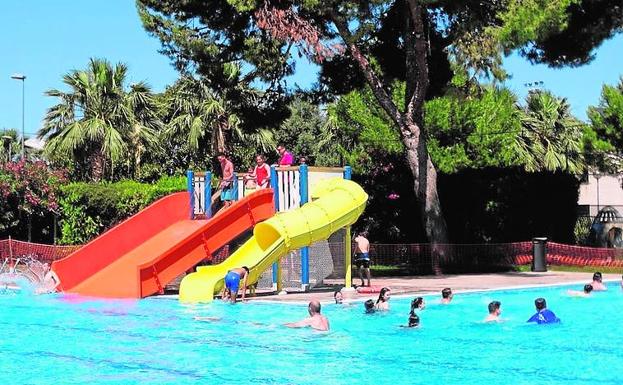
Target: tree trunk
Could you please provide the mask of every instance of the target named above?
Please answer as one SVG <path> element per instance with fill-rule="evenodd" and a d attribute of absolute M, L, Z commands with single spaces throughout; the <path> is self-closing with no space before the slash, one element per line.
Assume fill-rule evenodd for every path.
<path fill-rule="evenodd" d="M 433 273 L 437 275 L 441 274 L 440 261 L 444 256 L 445 252 L 444 248 L 448 241 L 446 223 L 442 212 L 441 205 L 437 191 L 437 172 L 427 151 L 426 140 L 424 137 L 419 138 L 415 135 L 408 138 L 404 138 L 403 142 L 406 148 L 406 159 L 413 176 L 414 184 L 414 192 L 418 202 L 425 232 L 428 239 L 431 245 L 431 261 Z M 407 126 L 403 129 L 413 130 L 415 128 Z"/>
<path fill-rule="evenodd" d="M 89 162 L 91 170 L 91 179 L 95 182 L 101 181 L 104 175 L 105 169 L 105 158 L 103 154 L 101 150 L 97 150 L 89 156 Z"/>
<path fill-rule="evenodd" d="M 441 274 L 440 261 L 444 253 L 443 245 L 448 243 L 446 226 L 437 192 L 437 173 L 427 150 L 426 132 L 423 128 L 423 107 L 429 80 L 427 52 L 428 44 L 425 37 L 426 12 L 418 0 L 407 0 L 405 4 L 405 25 L 406 81 L 405 112 L 400 111 L 392 100 L 380 78 L 376 74 L 369 62 L 355 43 L 345 19 L 334 11 L 331 16 L 337 29 L 353 58 L 357 62 L 378 102 L 398 127 L 406 150 L 406 159 L 414 178 L 414 192 L 419 204 L 424 228 L 431 247 L 432 269 L 435 274 Z"/>

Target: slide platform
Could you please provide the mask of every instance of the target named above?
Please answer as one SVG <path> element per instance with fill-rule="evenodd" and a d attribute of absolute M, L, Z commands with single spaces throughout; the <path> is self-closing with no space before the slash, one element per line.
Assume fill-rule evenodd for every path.
<path fill-rule="evenodd" d="M 248 284 L 256 282 L 262 273 L 289 251 L 308 246 L 317 241 L 326 239 L 337 230 L 355 223 L 365 208 L 368 196 L 358 184 L 349 180 L 339 179 L 328 179 L 320 182 L 312 194 L 313 201 L 291 211 L 279 213 L 254 227 L 254 235 L 223 263 L 217 265 L 198 267 L 197 272 L 186 276 L 181 282 L 179 298 L 183 302 L 209 302 L 213 300 L 214 295 L 222 290 L 224 277 L 229 269 L 246 266 L 250 269 Z"/>
<path fill-rule="evenodd" d="M 118 298 L 142 298 L 163 291 L 164 286 L 183 273 L 244 232 L 250 229 L 257 223 L 274 215 L 273 191 L 266 188 L 235 202 L 229 209 L 222 210 L 209 220 L 189 220 L 190 201 L 188 192 L 175 193 L 160 199 L 140 212 L 114 227 L 67 257 L 54 262 L 51 267 L 60 280 L 59 291 L 99 297 Z"/>

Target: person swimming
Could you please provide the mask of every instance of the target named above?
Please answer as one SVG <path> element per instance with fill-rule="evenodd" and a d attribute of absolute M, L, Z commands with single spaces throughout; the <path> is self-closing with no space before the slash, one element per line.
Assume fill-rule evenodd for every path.
<path fill-rule="evenodd" d="M 560 323 L 561 321 L 551 310 L 547 309 L 547 304 L 545 298 L 538 298 L 534 301 L 537 312 L 526 322 L 536 322 L 537 324 L 541 324 Z"/>
<path fill-rule="evenodd" d="M 343 295 L 341 292 L 341 290 L 336 290 L 334 293 L 334 298 L 335 304 L 342 304 L 343 302 Z"/>
<path fill-rule="evenodd" d="M 411 312 L 409 316 L 408 323 L 407 327 L 412 328 L 418 327 L 420 324 L 420 319 L 418 315 L 415 312 Z"/>
<path fill-rule="evenodd" d="M 377 300 L 375 304 L 376 310 L 383 311 L 388 311 L 389 309 L 389 301 L 391 293 L 391 289 L 387 287 L 383 287 L 380 292 Z"/>
<path fill-rule="evenodd" d="M 308 309 L 309 317 L 300 321 L 283 324 L 287 327 L 294 328 L 310 327 L 316 330 L 321 331 L 328 331 L 330 327 L 328 319 L 323 315 L 321 313 L 321 306 L 320 302 L 316 300 L 311 300 L 308 305 Z"/>
<path fill-rule="evenodd" d="M 424 297 L 417 297 L 411 301 L 411 312 L 413 312 L 416 310 L 423 310 L 425 307 L 425 302 L 423 298 Z"/>
<path fill-rule="evenodd" d="M 584 291 L 570 290 L 567 291 L 568 295 L 578 297 L 588 297 L 593 290 L 593 286 L 590 284 L 585 284 L 583 290 Z"/>
<path fill-rule="evenodd" d="M 593 275 L 593 280 L 591 283 L 592 286 L 594 291 L 606 291 L 607 287 L 603 284 L 602 279 L 603 279 L 602 274 L 601 272 L 595 272 Z"/>
<path fill-rule="evenodd" d="M 453 293 L 451 288 L 444 288 L 441 293 L 442 295 L 441 303 L 444 304 L 448 304 L 452 301 L 453 297 Z"/>
<path fill-rule="evenodd" d="M 488 309 L 489 315 L 485 318 L 484 322 L 499 322 L 500 320 L 499 315 L 500 317 L 501 311 L 501 302 L 497 301 L 493 301 L 488 304 Z"/>
<path fill-rule="evenodd" d="M 366 301 L 365 300 L 364 306 L 366 315 L 367 314 L 371 314 L 375 313 L 375 304 L 374 300 L 370 299 Z"/>

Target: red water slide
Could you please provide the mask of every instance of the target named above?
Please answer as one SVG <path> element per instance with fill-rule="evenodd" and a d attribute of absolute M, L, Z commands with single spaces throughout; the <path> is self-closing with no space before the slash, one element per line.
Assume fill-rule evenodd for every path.
<path fill-rule="evenodd" d="M 103 234 L 68 256 L 52 263 L 52 269 L 60 279 L 59 291 L 91 296 L 115 298 L 141 298 L 163 291 L 164 286 L 221 247 L 259 222 L 271 217 L 275 213 L 272 190 L 266 189 L 247 196 L 208 220 L 188 220 L 190 209 L 189 196 L 187 192 L 176 193 L 163 198 Z"/>

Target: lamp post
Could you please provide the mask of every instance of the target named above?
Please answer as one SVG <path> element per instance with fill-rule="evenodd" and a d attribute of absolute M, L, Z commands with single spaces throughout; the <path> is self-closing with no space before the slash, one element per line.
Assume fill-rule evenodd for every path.
<path fill-rule="evenodd" d="M 12 74 L 11 79 L 17 80 L 21 80 L 22 84 L 22 130 L 21 137 L 22 135 L 21 146 L 21 160 L 25 159 L 25 143 L 24 145 L 25 139 L 25 82 L 26 76 L 22 74 Z"/>

